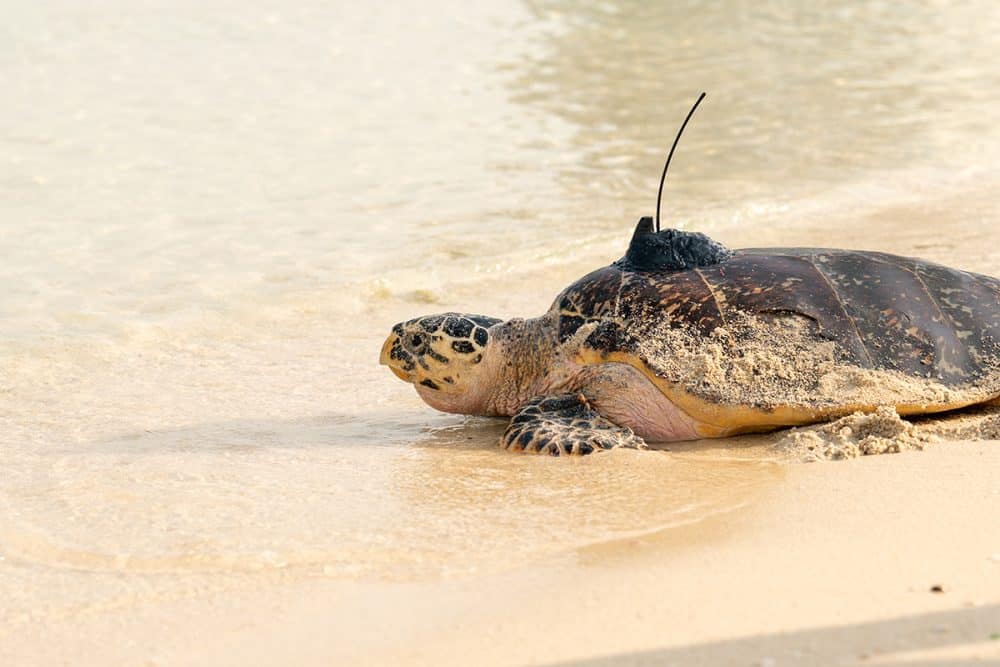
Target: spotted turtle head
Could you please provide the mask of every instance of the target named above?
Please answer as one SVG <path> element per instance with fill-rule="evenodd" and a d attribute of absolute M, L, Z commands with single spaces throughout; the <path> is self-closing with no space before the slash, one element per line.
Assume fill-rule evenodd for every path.
<path fill-rule="evenodd" d="M 455 313 L 445 313 L 416 318 L 396 325 L 382 347 L 380 363 L 387 366 L 401 379 L 413 383 L 422 398 L 433 407 L 450 412 L 466 412 L 470 403 L 479 400 L 484 387 L 490 380 L 482 369 L 483 362 L 487 355 L 491 337 L 490 328 L 500 323 L 499 319 L 478 315 Z"/>

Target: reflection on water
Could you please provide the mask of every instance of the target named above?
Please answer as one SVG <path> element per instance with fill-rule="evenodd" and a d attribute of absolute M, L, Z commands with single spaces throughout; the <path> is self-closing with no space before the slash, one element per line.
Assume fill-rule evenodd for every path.
<path fill-rule="evenodd" d="M 833 2 L 805 3 L 579 3 L 562 0 L 531 0 L 526 3 L 541 26 L 531 58 L 513 67 L 515 99 L 573 127 L 569 147 L 549 145 L 559 156 L 560 183 L 577 207 L 596 206 L 607 217 L 587 216 L 578 222 L 607 228 L 651 211 L 661 166 L 679 123 L 701 89 L 709 92 L 683 139 L 667 193 L 669 207 L 683 220 L 695 215 L 701 225 L 750 203 L 771 207 L 819 192 L 837 184 L 889 172 L 982 166 L 981 153 L 996 155 L 998 144 L 984 145 L 1000 95 L 1000 66 L 996 65 L 994 33 L 1000 26 L 1000 9 L 994 6 L 927 3 L 919 6 L 888 4 L 849 7 Z"/>

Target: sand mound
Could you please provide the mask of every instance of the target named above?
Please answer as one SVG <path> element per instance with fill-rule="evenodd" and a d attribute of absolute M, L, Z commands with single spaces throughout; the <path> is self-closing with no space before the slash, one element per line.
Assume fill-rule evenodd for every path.
<path fill-rule="evenodd" d="M 792 429 L 781 436 L 776 445 L 780 451 L 805 461 L 850 459 L 866 455 L 894 453 L 912 449 L 922 450 L 926 445 L 943 440 L 1000 440 L 1000 406 L 984 406 L 935 418 L 924 417 L 915 422 L 902 419 L 892 407 L 883 407 L 871 413 L 855 413 L 822 425 Z"/>
<path fill-rule="evenodd" d="M 925 444 L 933 440 L 934 436 L 920 432 L 914 424 L 901 418 L 892 407 L 882 407 L 872 413 L 855 413 L 825 424 L 809 428 L 793 429 L 778 442 L 778 448 L 799 457 L 804 461 L 849 459 L 865 455 L 896 453 L 909 449 L 922 449 Z"/>

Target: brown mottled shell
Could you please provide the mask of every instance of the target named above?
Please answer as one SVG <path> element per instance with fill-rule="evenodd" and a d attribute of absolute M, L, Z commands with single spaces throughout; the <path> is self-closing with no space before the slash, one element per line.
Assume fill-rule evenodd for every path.
<path fill-rule="evenodd" d="M 708 334 L 738 313 L 795 313 L 815 321 L 822 336 L 837 343 L 844 362 L 863 368 L 898 371 L 921 377 L 933 377 L 947 385 L 968 384 L 985 373 L 1000 360 L 1000 280 L 915 259 L 874 252 L 797 248 L 793 249 L 744 249 L 718 264 L 680 271 L 641 272 L 612 265 L 591 273 L 566 289 L 552 306 L 560 311 L 559 337 L 564 342 L 585 323 L 610 318 L 639 332 L 652 330 L 650 318 L 673 327 L 690 326 Z"/>

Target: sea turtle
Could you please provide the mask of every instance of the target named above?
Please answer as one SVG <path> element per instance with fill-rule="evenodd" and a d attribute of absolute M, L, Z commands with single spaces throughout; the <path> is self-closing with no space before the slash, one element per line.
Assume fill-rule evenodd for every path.
<path fill-rule="evenodd" d="M 940 412 L 1000 399 L 1000 280 L 920 260 L 876 252 L 809 248 L 729 249 L 702 234 L 669 229 L 658 231 L 659 198 L 656 228 L 651 217 L 641 217 L 624 257 L 579 279 L 557 296 L 549 311 L 539 318 L 506 320 L 456 313 L 432 315 L 396 324 L 381 350 L 381 362 L 414 387 L 425 402 L 445 412 L 513 417 L 500 442 L 507 449 L 554 454 L 583 454 L 619 446 L 644 448 L 645 443 L 716 437 L 811 423 L 891 405 L 902 415 Z"/>

